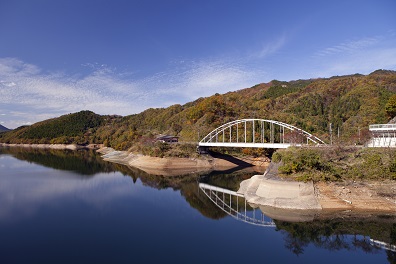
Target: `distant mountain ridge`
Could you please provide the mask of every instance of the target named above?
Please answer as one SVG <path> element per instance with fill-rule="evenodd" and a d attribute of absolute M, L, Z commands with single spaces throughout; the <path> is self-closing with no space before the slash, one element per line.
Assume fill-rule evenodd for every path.
<path fill-rule="evenodd" d="M 58 117 L 15 129 L 11 131 L 0 134 L 0 142 L 11 143 L 51 143 L 104 144 L 120 150 L 125 150 L 140 144 L 149 146 L 156 135 L 166 134 L 179 136 L 180 141 L 197 142 L 209 132 L 219 126 L 230 121 L 246 118 L 259 118 L 276 120 L 296 126 L 317 136 L 326 141 L 330 138 L 329 126 L 332 125 L 333 139 L 346 144 L 355 144 L 368 134 L 368 125 L 378 123 L 387 123 L 390 119 L 385 110 L 385 106 L 391 96 L 396 94 L 396 71 L 384 70 L 377 70 L 367 75 L 357 74 L 305 80 L 284 81 L 274 80 L 268 83 L 261 83 L 248 88 L 222 94 L 215 94 L 209 97 L 201 98 L 183 105 L 178 104 L 163 108 L 150 108 L 140 113 L 126 116 L 106 115 L 98 115 L 90 111 L 83 111 Z"/>
<path fill-rule="evenodd" d="M 0 132 L 10 131 L 12 129 L 9 129 L 0 124 Z"/>

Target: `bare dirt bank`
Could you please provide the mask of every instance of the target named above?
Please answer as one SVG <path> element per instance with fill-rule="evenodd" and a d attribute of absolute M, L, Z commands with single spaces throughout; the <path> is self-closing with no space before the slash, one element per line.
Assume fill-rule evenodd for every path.
<path fill-rule="evenodd" d="M 368 211 L 396 212 L 396 182 L 388 180 L 390 181 L 364 181 L 356 182 L 356 181 L 337 183 L 339 182 L 332 182 L 326 183 L 320 182 L 314 184 L 316 195 L 323 210 L 345 210 Z"/>
<path fill-rule="evenodd" d="M 104 147 L 96 150 L 104 156 L 102 156 L 104 160 L 122 164 L 138 168 L 148 173 L 167 176 L 179 175 L 189 173 L 202 172 L 214 170 L 226 170 L 240 166 L 243 167 L 255 166 L 263 168 L 263 173 L 269 162 L 262 159 L 250 159 L 246 158 L 244 159 L 230 158 L 230 156 L 223 156 L 221 157 L 206 155 L 199 158 L 183 158 L 169 157 L 163 158 L 146 156 L 139 154 L 135 154 L 124 151 L 116 151 L 112 148 Z"/>
<path fill-rule="evenodd" d="M 256 175 L 249 179 L 242 182 L 239 192 L 244 194 L 249 201 L 260 206 L 264 206 L 283 209 L 312 210 L 320 210 L 322 215 L 331 214 L 342 211 L 352 211 L 356 213 L 389 213 L 396 214 L 396 182 L 391 180 L 383 181 L 356 181 L 303 183 L 290 180 L 286 180 L 279 177 L 278 169 L 279 163 L 271 163 L 264 175 Z"/>
<path fill-rule="evenodd" d="M 355 212 L 385 212 L 396 213 L 396 183 L 392 181 L 346 182 L 324 182 L 312 183 L 308 187 L 303 182 L 286 181 L 278 177 L 277 165 L 272 164 L 266 172 L 265 177 L 262 175 L 252 177 L 251 180 L 255 177 L 260 179 L 249 185 L 256 187 L 244 192 L 251 201 L 251 202 L 260 206 L 271 206 L 276 208 L 306 210 L 316 209 L 326 212 L 351 210 Z M 204 156 L 198 159 L 188 158 L 165 158 L 151 157 L 130 153 L 123 151 L 116 151 L 111 148 L 102 148 L 98 150 L 102 155 L 105 160 L 122 164 L 138 168 L 152 174 L 171 176 L 197 172 L 202 172 L 214 170 L 224 170 L 242 165 L 259 166 L 263 167 L 263 173 L 270 163 L 251 159 L 228 159 L 210 156 Z M 293 197 L 293 191 L 297 192 Z M 241 194 L 245 191 L 240 190 Z"/>
<path fill-rule="evenodd" d="M 135 167 L 154 175 L 172 176 L 198 172 L 202 172 L 214 170 L 225 170 L 242 166 L 256 166 L 254 170 L 264 172 L 270 162 L 260 159 L 249 158 L 239 159 L 229 157 L 203 156 L 199 158 L 159 158 L 133 154 L 123 151 L 116 151 L 111 148 L 102 147 L 101 145 L 90 145 L 86 146 L 58 144 L 10 144 L 0 143 L 0 147 L 18 147 L 46 149 L 65 149 L 76 150 L 86 148 L 95 149 L 102 154 L 104 159 L 113 162 Z M 322 213 L 329 212 L 330 215 L 333 212 L 349 211 L 366 213 L 373 212 L 386 212 L 396 214 L 396 182 L 389 180 L 381 181 L 354 181 L 332 182 L 323 182 L 313 183 L 314 190 L 313 195 L 320 205 Z M 261 184 L 257 183 L 258 194 L 265 197 L 268 193 L 271 195 L 263 206 L 268 206 L 270 201 L 277 201 L 271 206 L 280 208 L 278 201 L 280 200 L 268 185 L 269 181 L 259 189 Z M 282 180 L 277 175 L 277 168 L 274 167 L 266 173 L 266 178 Z M 295 199 L 295 196 L 291 197 L 292 192 L 285 192 L 289 198 Z M 282 191 L 283 187 L 278 189 Z M 283 192 L 279 191 L 279 195 Z"/>

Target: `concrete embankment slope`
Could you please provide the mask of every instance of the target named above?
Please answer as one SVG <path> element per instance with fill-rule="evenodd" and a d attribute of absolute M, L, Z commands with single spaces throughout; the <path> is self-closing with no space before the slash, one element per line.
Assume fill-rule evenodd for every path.
<path fill-rule="evenodd" d="M 307 183 L 281 180 L 276 178 L 278 164 L 271 163 L 264 175 L 256 175 L 247 180 L 241 182 L 238 192 L 244 195 L 247 201 L 247 202 L 261 206 L 268 206 L 277 208 L 288 209 L 311 210 L 318 210 L 322 209 L 319 202 L 316 197 L 312 181 Z"/>
<path fill-rule="evenodd" d="M 320 215 L 321 217 L 334 215 L 335 212 L 339 212 L 347 210 L 359 214 L 381 213 L 385 214 L 396 214 L 396 186 L 394 181 L 354 182 L 356 181 L 332 182 L 319 182 L 314 185 L 312 182 L 304 183 L 284 180 L 278 177 L 278 170 L 279 164 L 271 163 L 263 175 L 256 175 L 249 179 L 242 182 L 238 193 L 243 194 L 249 203 L 258 207 L 268 216 L 274 215 L 273 219 L 293 220 L 306 220 L 310 218 L 314 218 Z M 292 219 L 290 219 L 290 215 L 295 215 Z"/>

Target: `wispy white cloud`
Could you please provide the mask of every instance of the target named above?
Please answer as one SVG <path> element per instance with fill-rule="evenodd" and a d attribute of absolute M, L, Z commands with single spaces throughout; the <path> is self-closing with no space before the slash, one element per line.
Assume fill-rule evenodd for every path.
<path fill-rule="evenodd" d="M 10 82 L 0 81 L 0 86 L 12 87 L 16 85 L 14 82 Z"/>
<path fill-rule="evenodd" d="M 361 39 L 342 43 L 317 52 L 311 57 L 309 63 L 313 68 L 311 71 L 311 76 L 316 77 L 328 77 L 336 75 L 340 75 L 357 73 L 366 74 L 378 69 L 385 69 L 396 70 L 396 39 L 394 35 L 391 34 L 387 36 L 380 36 L 363 38 Z"/>
<path fill-rule="evenodd" d="M 21 125 L 28 124 L 65 114 L 82 110 L 90 110 L 100 114 L 114 114 L 127 115 L 136 113 L 151 107 L 166 107 L 175 103 L 185 103 L 203 96 L 235 90 L 254 85 L 262 78 L 262 72 L 247 69 L 243 64 L 225 60 L 211 60 L 196 62 L 184 63 L 169 70 L 144 78 L 137 79 L 131 78 L 131 74 L 120 73 L 115 69 L 110 68 L 105 65 L 90 64 L 86 66 L 92 69 L 89 74 L 82 76 L 68 75 L 64 73 L 45 73 L 38 67 L 14 58 L 0 58 L 0 99 L 0 111 L 6 110 L 10 113 L 6 117 L 1 118 L 11 129 Z"/>
<path fill-rule="evenodd" d="M 36 66 L 31 64 L 25 63 L 17 59 L 13 58 L 1 58 L 0 61 L 0 73 L 3 75 L 9 75 L 13 74 L 19 77 L 33 75 L 40 73 L 40 69 Z M 6 82 L 8 81 L 4 81 L 2 82 Z"/>
<path fill-rule="evenodd" d="M 386 69 L 396 69 L 396 44 L 394 35 L 372 37 L 346 42 L 323 49 L 314 53 L 311 57 L 295 58 L 290 62 L 299 61 L 295 64 L 289 62 L 286 66 L 282 61 L 283 57 L 277 55 L 287 42 L 287 36 L 283 35 L 273 42 L 265 45 L 260 49 L 250 53 L 246 57 L 238 56 L 204 59 L 197 61 L 182 59 L 170 62 L 169 68 L 150 76 L 136 78 L 134 73 L 120 70 L 98 63 L 90 63 L 84 64 L 85 70 L 89 69 L 88 73 L 72 75 L 61 72 L 45 72 L 37 66 L 25 62 L 15 58 L 0 58 L 0 112 L 7 115 L 0 115 L 0 120 L 6 127 L 13 128 L 69 113 L 85 110 L 90 110 L 100 114 L 111 114 L 128 115 L 137 113 L 151 107 L 165 107 L 178 103 L 182 104 L 199 98 L 253 86 L 253 85 L 276 78 L 287 80 L 294 78 L 326 77 L 354 73 L 368 73 L 379 68 Z M 271 64 L 265 59 L 271 55 Z"/>
<path fill-rule="evenodd" d="M 381 39 L 382 38 L 378 36 L 376 37 L 368 37 L 357 40 L 348 41 L 331 47 L 328 47 L 315 53 L 315 56 L 326 56 L 333 55 L 341 53 L 350 53 L 357 52 L 375 45 L 379 43 Z"/>
<path fill-rule="evenodd" d="M 259 58 L 263 58 L 273 54 L 279 51 L 285 44 L 287 39 L 285 34 L 282 35 L 270 42 L 266 42 L 258 52 L 257 55 Z"/>
<path fill-rule="evenodd" d="M 95 62 L 82 64 L 85 74 L 69 75 L 63 72 L 46 72 L 36 65 L 30 64 L 15 58 L 0 58 L 0 111 L 7 110 L 9 114 L 0 118 L 8 127 L 12 128 L 69 113 L 85 110 L 90 110 L 100 114 L 112 114 L 127 115 L 137 113 L 151 107 L 165 107 L 178 103 L 182 104 L 198 98 L 240 89 L 252 86 L 265 80 L 267 75 L 264 69 L 251 64 L 277 53 L 284 45 L 286 41 L 286 35 L 281 35 L 280 37 L 263 45 L 257 50 L 244 57 L 240 56 L 230 56 L 218 58 L 209 58 L 193 61 L 184 58 L 170 63 L 169 68 L 150 76 L 136 78 L 133 72 L 126 72 L 104 64 Z"/>
<path fill-rule="evenodd" d="M 43 73 L 37 66 L 28 64 L 15 58 L 5 58 L 0 60 L 0 98 L 2 98 L 0 105 L 0 109 L 11 111 L 6 120 L 0 121 L 12 122 L 13 125 L 32 123 L 43 120 L 42 117 L 48 118 L 68 113 L 87 109 L 102 114 L 120 114 L 124 115 L 134 113 L 143 110 L 144 105 L 140 104 L 138 100 L 144 100 L 147 96 L 146 91 L 139 90 L 132 82 L 118 78 L 112 71 L 105 69 L 96 70 L 84 77 L 68 76 L 61 73 Z"/>
<path fill-rule="evenodd" d="M 354 74 L 355 73 L 367 74 L 375 70 L 380 69 L 396 70 L 396 47 L 394 48 L 385 49 L 379 50 L 372 50 L 364 52 L 364 54 L 354 54 L 349 56 L 345 56 L 334 60 L 327 61 L 326 66 L 318 69 L 314 74 L 321 77 L 328 77 L 336 75 Z"/>
<path fill-rule="evenodd" d="M 215 93 L 222 93 L 252 86 L 261 80 L 264 74 L 262 71 L 248 67 L 242 63 L 237 63 L 232 61 L 218 60 L 212 60 L 214 61 L 192 62 L 186 70 L 174 75 L 170 76 L 169 82 L 172 87 L 168 90 L 178 95 L 189 100 L 197 99 L 199 97 L 203 97 L 212 95 Z M 166 92 L 166 88 L 163 92 Z"/>

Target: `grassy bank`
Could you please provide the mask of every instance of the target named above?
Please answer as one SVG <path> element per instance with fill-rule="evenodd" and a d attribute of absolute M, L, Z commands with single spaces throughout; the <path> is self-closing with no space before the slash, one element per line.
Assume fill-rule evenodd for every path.
<path fill-rule="evenodd" d="M 322 148 L 291 148 L 279 150 L 273 154 L 272 159 L 275 162 L 283 162 L 279 168 L 280 176 L 289 178 L 300 181 L 306 181 L 313 180 L 314 182 L 323 181 L 361 180 L 396 180 L 396 150 L 388 148 L 361 148 L 353 147 L 333 146 Z"/>

